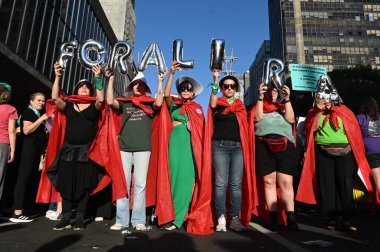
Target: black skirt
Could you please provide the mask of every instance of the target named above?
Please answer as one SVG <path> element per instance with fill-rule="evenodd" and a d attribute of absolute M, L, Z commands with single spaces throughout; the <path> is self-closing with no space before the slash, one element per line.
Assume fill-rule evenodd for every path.
<path fill-rule="evenodd" d="M 70 156 L 71 161 L 65 161 L 65 147 L 63 146 L 61 153 L 59 162 L 57 166 L 57 171 L 56 184 L 55 189 L 60 193 L 62 198 L 66 200 L 73 201 L 78 201 L 83 197 L 85 192 L 90 190 L 97 186 L 98 183 L 104 173 L 103 168 L 95 163 L 89 159 L 83 160 L 83 154 L 80 148 L 77 148 L 71 151 L 72 154 Z"/>

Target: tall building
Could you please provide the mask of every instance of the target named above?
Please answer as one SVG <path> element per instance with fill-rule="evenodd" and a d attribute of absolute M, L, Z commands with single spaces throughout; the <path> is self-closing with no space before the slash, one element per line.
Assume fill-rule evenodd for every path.
<path fill-rule="evenodd" d="M 262 79 L 263 69 L 264 62 L 267 57 L 271 57 L 270 42 L 269 40 L 264 40 L 256 55 L 254 60 L 252 64 L 249 69 L 249 79 L 250 85 L 244 96 L 244 102 L 246 106 L 249 106 L 255 102 L 257 98 L 257 94 L 258 86 L 260 83 Z"/>
<path fill-rule="evenodd" d="M 286 64 L 297 63 L 302 63 L 326 67 L 330 71 L 336 69 L 351 68 L 358 64 L 367 65 L 371 65 L 375 69 L 380 69 L 380 0 L 361 0 L 363 1 L 352 0 L 268 0 L 271 49 L 271 55 L 285 60 Z"/>
<path fill-rule="evenodd" d="M 13 87 L 12 102 L 19 110 L 24 109 L 29 100 L 29 94 L 38 91 L 50 96 L 50 90 L 54 77 L 53 63 L 58 59 L 62 42 L 77 40 L 82 43 L 88 39 L 94 39 L 102 43 L 108 50 L 118 40 L 98 0 L 50 0 L 42 1 L 20 0 L 1 0 L 0 5 L 0 65 L 1 73 L 0 80 L 10 83 Z M 92 72 L 84 68 L 78 61 L 76 56 L 68 62 L 61 84 L 61 88 L 65 93 L 70 94 L 76 82 L 84 78 L 92 79 Z M 117 89 L 121 92 L 125 89 L 119 85 Z"/>

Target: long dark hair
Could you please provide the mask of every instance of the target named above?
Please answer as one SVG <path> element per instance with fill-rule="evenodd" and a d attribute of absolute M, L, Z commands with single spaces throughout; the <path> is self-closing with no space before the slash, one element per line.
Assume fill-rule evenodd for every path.
<path fill-rule="evenodd" d="M 367 115 L 368 118 L 372 121 L 377 121 L 379 118 L 380 113 L 380 109 L 378 103 L 374 98 L 370 97 L 369 97 L 365 99 L 364 100 L 360 107 L 359 112 Z"/>

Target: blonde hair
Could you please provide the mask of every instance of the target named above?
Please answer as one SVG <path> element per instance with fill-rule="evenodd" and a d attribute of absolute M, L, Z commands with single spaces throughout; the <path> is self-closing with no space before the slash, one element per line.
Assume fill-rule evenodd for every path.
<path fill-rule="evenodd" d="M 11 98 L 11 94 L 8 89 L 4 86 L 0 86 L 0 104 L 5 104 L 9 102 Z"/>
<path fill-rule="evenodd" d="M 43 93 L 37 92 L 30 95 L 30 100 L 32 101 L 38 96 L 43 96 L 45 99 L 46 97 Z"/>

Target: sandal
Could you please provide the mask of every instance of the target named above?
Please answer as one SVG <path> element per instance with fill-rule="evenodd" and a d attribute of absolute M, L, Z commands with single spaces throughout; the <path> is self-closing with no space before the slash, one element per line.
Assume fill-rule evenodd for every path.
<path fill-rule="evenodd" d="M 171 231 L 176 229 L 177 228 L 174 224 L 170 223 L 165 224 L 162 228 L 161 226 L 161 230 L 166 231 Z"/>
<path fill-rule="evenodd" d="M 328 221 L 327 228 L 329 230 L 335 230 L 337 225 L 337 221 L 335 219 L 331 219 Z"/>
<path fill-rule="evenodd" d="M 356 232 L 357 230 L 358 229 L 354 226 L 353 226 L 351 222 L 347 220 L 344 220 L 342 224 L 342 226 L 343 230 L 351 232 Z"/>

